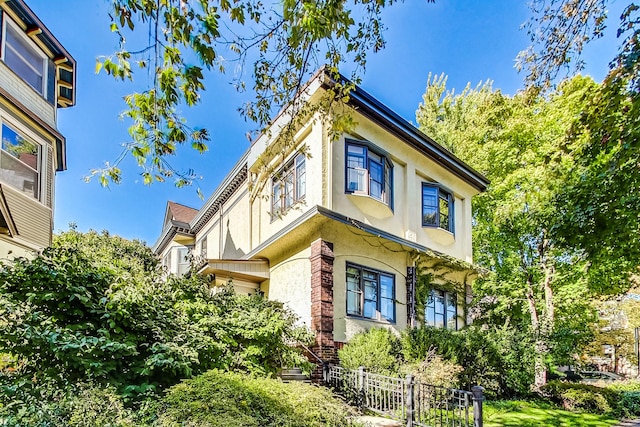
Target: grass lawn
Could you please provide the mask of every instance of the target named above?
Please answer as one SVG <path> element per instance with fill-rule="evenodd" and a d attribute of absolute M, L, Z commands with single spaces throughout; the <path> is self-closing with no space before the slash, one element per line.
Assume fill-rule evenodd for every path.
<path fill-rule="evenodd" d="M 541 426 L 558 427 L 606 427 L 618 425 L 619 420 L 607 416 L 582 413 L 575 413 L 559 409 L 551 405 L 543 403 L 520 401 L 496 401 L 492 402 L 485 402 L 484 409 L 484 427 L 537 427 Z"/>

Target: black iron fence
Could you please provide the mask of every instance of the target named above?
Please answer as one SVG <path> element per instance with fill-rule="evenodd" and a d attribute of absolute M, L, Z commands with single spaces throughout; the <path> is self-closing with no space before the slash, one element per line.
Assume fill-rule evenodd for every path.
<path fill-rule="evenodd" d="M 335 365 L 324 365 L 324 382 L 356 405 L 374 412 L 406 423 L 407 427 L 483 427 L 482 415 L 483 387 L 472 387 L 472 392 L 420 383 L 411 374 L 404 378 L 395 378 L 367 372 L 362 367 L 358 370 L 349 370 Z"/>

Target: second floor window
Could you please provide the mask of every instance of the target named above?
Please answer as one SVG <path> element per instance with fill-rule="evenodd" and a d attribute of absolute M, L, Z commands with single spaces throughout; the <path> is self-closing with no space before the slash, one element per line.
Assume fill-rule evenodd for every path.
<path fill-rule="evenodd" d="M 376 152 L 366 145 L 356 143 L 347 141 L 346 146 L 346 192 L 350 193 L 367 195 L 391 206 L 391 193 L 392 167 L 391 163 L 385 156 L 380 153 Z"/>
<path fill-rule="evenodd" d="M 17 131 L 6 124 L 2 124 L 2 140 L 0 154 L 0 180 L 5 183 L 23 193 L 36 199 L 40 197 L 39 191 L 40 183 L 40 159 L 41 151 L 39 145 L 25 138 Z"/>
<path fill-rule="evenodd" d="M 11 69 L 37 91 L 41 95 L 45 96 L 47 68 L 47 58 L 34 45 L 14 23 L 5 17 L 3 52 L 3 59 L 7 66 Z"/>
<path fill-rule="evenodd" d="M 200 256 L 205 259 L 207 258 L 207 236 L 205 236 L 200 242 Z"/>
<path fill-rule="evenodd" d="M 381 317 L 390 321 L 395 321 L 395 280 L 394 275 L 387 273 L 374 270 L 352 264 L 347 264 L 347 273 L 346 277 L 347 293 L 347 314 L 373 319 L 378 319 L 377 312 L 380 312 Z"/>
<path fill-rule="evenodd" d="M 424 183 L 422 185 L 422 222 L 423 226 L 438 227 L 453 233 L 454 231 L 454 199 L 452 194 L 442 189 L 435 185 Z"/>
<path fill-rule="evenodd" d="M 277 172 L 273 178 L 272 189 L 272 214 L 276 215 L 284 213 L 296 203 L 304 199 L 306 192 L 306 158 L 304 154 L 300 153 L 287 163 L 281 170 Z"/>
<path fill-rule="evenodd" d="M 433 289 L 430 293 L 427 299 L 425 310 L 425 323 L 430 326 L 453 330 L 457 330 L 457 307 L 456 296 L 454 293 Z"/>

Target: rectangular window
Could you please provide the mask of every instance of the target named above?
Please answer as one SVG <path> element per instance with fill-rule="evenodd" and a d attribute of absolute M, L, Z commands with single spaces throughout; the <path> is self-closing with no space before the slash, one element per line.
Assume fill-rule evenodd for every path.
<path fill-rule="evenodd" d="M 284 213 L 288 210 L 295 204 L 304 199 L 306 192 L 306 158 L 304 154 L 300 153 L 293 159 L 286 164 L 272 179 L 272 214 L 275 215 Z"/>
<path fill-rule="evenodd" d="M 425 322 L 427 325 L 439 328 L 444 328 L 453 330 L 457 330 L 457 309 L 456 294 L 439 290 L 431 290 L 425 307 Z"/>
<path fill-rule="evenodd" d="M 185 247 L 181 247 L 177 249 L 178 263 L 178 269 L 177 274 L 182 275 L 186 274 L 189 270 L 190 266 L 189 255 L 189 248 Z"/>
<path fill-rule="evenodd" d="M 46 84 L 47 58 L 35 45 L 20 29 L 20 28 L 9 19 L 5 18 L 3 45 L 2 53 L 5 64 L 43 96 L 46 96 Z"/>
<path fill-rule="evenodd" d="M 207 236 L 204 236 L 200 242 L 200 256 L 204 259 L 208 258 L 207 257 Z"/>
<path fill-rule="evenodd" d="M 427 183 L 422 183 L 422 222 L 423 226 L 438 227 L 454 233 L 454 217 L 453 213 L 454 203 L 454 198 L 452 194 L 435 185 Z"/>
<path fill-rule="evenodd" d="M 346 284 L 347 292 L 347 314 L 374 319 L 378 318 L 377 313 L 379 312 L 381 317 L 390 321 L 395 321 L 395 276 L 391 274 L 351 264 L 347 264 Z"/>
<path fill-rule="evenodd" d="M 366 145 L 358 144 L 351 142 L 346 142 L 346 179 L 345 190 L 347 193 L 362 194 L 367 195 L 389 205 L 391 204 L 391 175 L 392 166 L 390 160 L 381 154 L 376 152 Z"/>
<path fill-rule="evenodd" d="M 20 191 L 36 199 L 40 197 L 39 191 L 40 181 L 41 150 L 39 145 L 27 139 L 14 129 L 6 124 L 2 124 L 2 140 L 0 154 L 0 178 L 3 182 Z"/>

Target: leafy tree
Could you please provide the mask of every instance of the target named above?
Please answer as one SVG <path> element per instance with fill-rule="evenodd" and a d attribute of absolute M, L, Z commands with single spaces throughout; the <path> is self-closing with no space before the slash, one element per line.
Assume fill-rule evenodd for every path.
<path fill-rule="evenodd" d="M 617 35 L 620 40 L 618 51 L 612 59 L 609 73 L 570 131 L 571 138 L 566 148 L 574 153 L 575 162 L 570 179 L 558 199 L 559 208 L 565 221 L 552 230 L 556 238 L 563 246 L 579 250 L 590 265 L 589 272 L 592 282 L 599 280 L 602 288 L 612 293 L 623 292 L 629 287 L 629 277 L 637 273 L 640 262 L 640 174 L 638 168 L 640 161 L 640 103 L 640 50 L 639 7 L 636 2 L 626 1 L 620 19 Z M 606 0 L 538 0 L 533 2 L 533 16 L 529 28 L 533 45 L 520 56 L 520 65 L 528 69 L 527 84 L 545 88 L 551 87 L 560 69 L 566 67 L 569 72 L 582 68 L 580 53 L 589 41 L 602 35 L 607 21 L 607 6 L 613 2 Z"/>
<path fill-rule="evenodd" d="M 134 122 L 129 129 L 132 139 L 124 151 L 131 153 L 143 169 L 143 176 L 145 184 L 174 177 L 178 186 L 189 184 L 193 178 L 192 172 L 182 173 L 174 170 L 166 161 L 181 144 L 189 143 L 198 151 L 205 151 L 210 137 L 206 130 L 189 128 L 178 112 L 179 105 L 195 106 L 203 90 L 205 72 L 211 70 L 224 72 L 229 63 L 237 70 L 233 80 L 238 90 L 244 91 L 247 85 L 242 79 L 245 67 L 250 63 L 255 99 L 239 109 L 244 116 L 256 122 L 260 130 L 269 123 L 275 110 L 289 104 L 293 110 L 307 107 L 293 100 L 302 94 L 303 85 L 308 76 L 322 64 L 337 78 L 339 65 L 349 62 L 356 65 L 351 77 L 354 82 L 365 68 L 368 53 L 384 48 L 382 10 L 394 0 L 343 0 L 262 2 L 253 0 L 228 1 L 126 0 L 111 0 L 111 29 L 119 36 L 121 49 L 113 55 L 98 60 L 97 71 L 102 70 L 118 79 L 132 79 L 135 67 L 151 70 L 153 81 L 147 91 L 126 96 L 127 109 L 124 115 Z M 119 182 L 121 178 L 118 163 L 94 172 L 105 186 L 110 181 Z M 316 108 L 322 109 L 335 100 L 340 101 L 349 93 L 349 87 L 338 84 Z M 130 49 L 127 41 L 140 27 L 151 43 L 138 49 Z"/>
<path fill-rule="evenodd" d="M 171 385 L 182 379 L 212 368 L 243 371 L 270 375 L 283 365 L 306 366 L 304 356 L 286 344 L 290 338 L 305 339 L 309 334 L 295 326 L 296 317 L 279 303 L 256 296 L 237 296 L 230 287 L 212 295 L 205 278 L 194 274 L 189 277 L 165 277 L 150 249 L 141 244 L 103 233 L 90 232 L 85 234 L 73 230 L 56 237 L 53 245 L 33 260 L 20 258 L 4 264 L 0 273 L 0 352 L 14 356 L 13 371 L 3 378 L 9 381 L 4 389 L 9 395 L 19 390 L 38 389 L 37 384 L 50 381 L 64 388 L 79 382 L 111 383 L 124 395 L 133 395 Z"/>
<path fill-rule="evenodd" d="M 592 310 L 589 305 L 589 289 L 582 273 L 588 264 L 575 251 L 559 246 L 552 231 L 562 219 L 558 213 L 555 199 L 563 187 L 573 164 L 572 153 L 564 148 L 566 135 L 576 117 L 597 89 L 597 85 L 589 78 L 577 77 L 564 83 L 547 98 L 533 97 L 527 92 L 510 97 L 493 90 L 489 82 L 472 89 L 469 85 L 459 96 L 446 89 L 446 77 L 429 78 L 427 89 L 417 113 L 417 120 L 422 130 L 452 150 L 456 155 L 487 176 L 492 182 L 487 191 L 475 198 L 473 208 L 475 261 L 493 273 L 476 285 L 480 311 L 478 320 L 497 325 L 507 325 L 527 331 L 535 347 L 535 384 L 537 388 L 545 383 L 545 365 L 553 359 L 559 361 L 568 357 L 588 334 L 587 324 Z"/>

